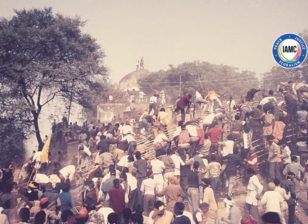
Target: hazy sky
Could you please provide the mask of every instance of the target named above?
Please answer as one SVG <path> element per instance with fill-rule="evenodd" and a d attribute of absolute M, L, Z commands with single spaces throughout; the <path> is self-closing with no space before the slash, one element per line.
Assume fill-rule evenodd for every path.
<path fill-rule="evenodd" d="M 168 68 L 169 64 L 177 65 L 184 62 L 198 60 L 218 64 L 225 64 L 254 71 L 259 74 L 269 70 L 275 63 L 271 53 L 273 43 L 278 36 L 285 33 L 298 33 L 308 29 L 308 0 L 172 0 L 43 0 L 0 0 L 0 16 L 8 18 L 14 14 L 13 9 L 52 7 L 55 12 L 70 16 L 78 16 L 87 21 L 84 31 L 92 35 L 103 48 L 106 55 L 105 62 L 112 80 L 117 81 L 126 74 L 134 70 L 138 59 L 143 55 L 145 62 L 145 67 L 151 71 L 155 71 Z"/>

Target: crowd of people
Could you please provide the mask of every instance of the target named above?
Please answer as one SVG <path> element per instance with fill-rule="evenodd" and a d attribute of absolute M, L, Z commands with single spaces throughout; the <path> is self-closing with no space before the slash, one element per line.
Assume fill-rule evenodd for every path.
<path fill-rule="evenodd" d="M 199 92 L 182 96 L 175 103 L 173 116 L 157 104 L 159 95 L 155 94 L 151 97 L 145 113 L 136 121 L 131 119 L 107 124 L 95 123 L 86 123 L 81 127 L 67 124 L 65 119 L 58 125 L 54 125 L 51 143 L 61 141 L 74 140 L 78 141 L 75 153 L 65 155 L 64 149 L 46 163 L 42 163 L 40 153 L 36 154 L 20 167 L 14 164 L 9 167 L 1 169 L 0 200 L 0 223 L 45 224 L 45 223 L 90 224 L 94 223 L 127 224 L 151 223 L 156 224 L 209 224 L 228 223 L 233 224 L 244 223 L 282 223 L 294 224 L 297 202 L 303 190 L 307 191 L 305 196 L 308 201 L 308 169 L 307 158 L 299 153 L 307 147 L 307 85 L 300 85 L 300 89 L 295 89 L 293 82 L 280 85 L 276 93 L 271 90 L 258 101 L 256 95 L 261 91 L 256 89 L 249 90 L 244 102 L 237 102 L 232 98 L 222 101 L 216 91 L 210 91 L 204 96 Z M 237 200 L 240 194 L 245 194 L 245 201 Z M 71 130 L 64 133 L 63 128 Z"/>

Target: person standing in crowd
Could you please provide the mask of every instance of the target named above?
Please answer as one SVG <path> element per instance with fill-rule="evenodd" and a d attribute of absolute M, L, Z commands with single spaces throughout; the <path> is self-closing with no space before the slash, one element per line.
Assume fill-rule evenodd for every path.
<path fill-rule="evenodd" d="M 70 184 L 68 183 L 64 183 L 62 187 L 62 191 L 59 195 L 58 201 L 58 205 L 60 205 L 60 211 L 63 211 L 69 209 L 69 210 L 73 208 L 73 205 L 72 196 L 70 192 Z"/>
<path fill-rule="evenodd" d="M 281 150 L 282 160 L 283 169 L 289 164 L 291 163 L 291 151 L 288 145 L 283 141 L 281 146 Z"/>
<path fill-rule="evenodd" d="M 136 151 L 135 154 L 136 160 L 133 164 L 134 170 L 135 168 L 135 173 L 137 180 L 137 185 L 140 190 L 140 187 L 143 180 L 147 177 L 147 171 L 149 167 L 148 166 L 148 162 L 145 160 L 141 158 L 141 153 L 138 151 Z"/>
<path fill-rule="evenodd" d="M 269 172 L 269 176 L 272 180 L 276 178 L 280 180 L 281 178 L 281 164 L 282 160 L 281 157 L 281 153 L 280 146 L 275 143 L 274 141 L 274 137 L 270 135 L 270 136 L 267 137 L 268 147 L 268 152 Z"/>
<path fill-rule="evenodd" d="M 227 177 L 228 183 L 228 196 L 231 197 L 232 197 L 233 192 L 233 188 L 236 182 L 237 174 L 238 169 L 241 163 L 240 164 L 239 150 L 235 147 L 234 146 L 233 153 L 234 154 L 228 154 L 227 156 L 223 157 L 223 160 L 226 160 L 226 167 L 225 172 Z"/>
<path fill-rule="evenodd" d="M 227 213 L 226 218 L 223 218 L 222 221 L 223 221 L 227 224 L 239 224 L 241 223 L 242 215 L 241 209 L 239 207 L 232 199 L 233 198 L 228 197 L 224 199 L 224 202 L 226 207 Z"/>
<path fill-rule="evenodd" d="M 282 208 L 284 199 L 282 197 L 279 192 L 275 191 L 275 184 L 272 182 L 271 181 L 268 185 L 268 191 L 265 192 L 261 200 L 261 205 L 265 207 L 265 212 L 274 212 L 280 215 L 280 220 L 281 220 L 283 224 L 285 223 L 283 217 Z"/>
<path fill-rule="evenodd" d="M 282 196 L 283 200 L 284 200 L 281 208 L 282 212 L 282 219 L 284 220 L 285 215 L 288 209 L 288 205 L 287 202 L 290 198 L 291 196 L 290 192 L 287 193 L 285 189 L 282 187 L 281 186 L 280 180 L 276 179 L 275 178 L 273 182 L 275 185 L 275 191 L 276 191 Z"/>
<path fill-rule="evenodd" d="M 170 156 L 173 162 L 175 167 L 174 168 L 174 177 L 175 175 L 178 179 L 180 177 L 181 171 L 180 173 L 181 167 L 182 166 L 186 165 L 185 164 L 181 157 L 179 155 L 177 149 L 174 153 L 173 151 L 173 154 Z"/>
<path fill-rule="evenodd" d="M 282 183 L 281 184 L 286 191 L 287 194 L 290 194 L 290 198 L 287 200 L 288 208 L 288 224 L 295 223 L 295 214 L 297 201 L 296 188 L 295 179 L 295 175 L 293 172 L 289 172 L 286 177 L 286 180 L 282 181 Z"/>
<path fill-rule="evenodd" d="M 295 184 L 295 190 L 297 195 L 297 197 L 300 191 L 300 180 L 301 180 L 303 175 L 304 175 L 305 170 L 298 161 L 298 160 L 297 156 L 292 156 L 291 159 L 292 162 L 285 167 L 283 171 L 283 175 L 285 176 L 289 173 L 291 172 L 295 174 L 294 182 Z"/>
<path fill-rule="evenodd" d="M 113 188 L 108 191 L 108 196 L 109 194 L 111 208 L 116 212 L 114 213 L 120 214 L 118 215 L 122 214 L 125 207 L 125 190 L 121 188 L 119 179 L 114 179 L 113 182 Z"/>
<path fill-rule="evenodd" d="M 206 203 L 204 202 L 200 204 L 198 210 L 194 213 L 194 217 L 196 221 L 196 224 L 206 224 L 207 222 L 207 214 L 209 209 L 209 205 Z"/>
<path fill-rule="evenodd" d="M 159 196 L 165 196 L 166 200 L 166 209 L 172 212 L 174 207 L 177 202 L 183 202 L 186 197 L 186 195 L 182 189 L 179 183 L 179 181 L 176 177 L 172 176 L 173 177 L 169 177 L 169 185 L 168 185 L 160 192 L 156 192 L 156 195 Z"/>
<path fill-rule="evenodd" d="M 215 224 L 217 220 L 218 216 L 218 207 L 215 198 L 213 189 L 211 188 L 210 181 L 209 179 L 204 179 L 203 178 L 202 183 L 204 186 L 203 202 L 208 204 L 209 206 L 207 214 L 207 224 Z"/>
<path fill-rule="evenodd" d="M 209 91 L 207 95 L 206 95 L 204 99 L 208 102 L 208 111 L 211 113 L 215 112 L 214 111 L 214 103 L 217 102 L 220 108 L 221 106 L 222 108 L 222 104 L 219 98 L 220 97 L 214 90 L 210 90 L 212 91 Z"/>
<path fill-rule="evenodd" d="M 175 165 L 171 157 L 172 152 L 171 149 L 167 149 L 167 154 L 162 154 L 164 155 L 160 156 L 161 161 L 164 163 L 165 168 L 163 178 L 164 176 L 164 186 L 167 186 L 169 183 L 169 179 L 174 176 L 174 171 Z"/>
<path fill-rule="evenodd" d="M 200 177 L 198 169 L 199 169 L 199 162 L 194 162 L 193 166 L 188 175 L 188 189 L 187 187 L 188 198 L 189 208 L 190 210 L 193 214 L 198 210 L 199 206 L 199 202 L 200 198 L 199 195 Z"/>
<path fill-rule="evenodd" d="M 211 143 L 211 153 L 216 153 L 218 152 L 219 142 L 221 138 L 223 133 L 224 133 L 224 129 L 218 126 L 218 123 L 214 122 L 214 127 L 210 128 L 207 133 L 210 139 Z"/>
<path fill-rule="evenodd" d="M 175 218 L 174 216 L 174 219 L 173 224 L 191 224 L 191 222 L 189 218 L 182 213 L 184 213 L 185 205 L 181 202 L 176 202 L 174 206 L 174 210 L 173 210 Z"/>
<path fill-rule="evenodd" d="M 208 165 L 207 171 L 211 182 L 211 186 L 214 191 L 216 197 L 217 199 L 218 191 L 218 184 L 219 184 L 222 167 L 220 163 L 218 161 L 217 163 L 216 155 L 212 153 L 210 163 Z"/>
<path fill-rule="evenodd" d="M 155 200 L 155 196 L 156 186 L 154 178 L 153 180 L 153 175 L 152 171 L 148 171 L 146 176 L 148 177 L 146 178 L 142 181 L 140 190 L 143 194 L 143 207 L 144 213 L 147 217 L 152 209 L 153 209 Z"/>
<path fill-rule="evenodd" d="M 286 105 L 287 115 L 291 123 L 295 123 L 296 121 L 296 114 L 298 105 L 298 101 L 297 101 L 296 97 L 286 90 L 284 90 L 282 91 Z"/>
<path fill-rule="evenodd" d="M 192 95 L 190 94 L 186 95 L 188 96 L 183 96 L 177 101 L 176 106 L 175 112 L 176 112 L 180 111 L 181 115 L 181 121 L 184 122 L 185 122 L 185 112 L 186 106 L 188 110 L 192 100 Z"/>
<path fill-rule="evenodd" d="M 126 192 L 128 199 L 128 204 L 127 202 L 128 208 L 130 208 L 133 212 L 136 208 L 137 210 L 137 196 L 138 192 L 137 185 L 137 179 L 129 172 L 128 168 L 124 168 L 122 172 L 121 177 L 125 183 L 126 188 Z"/>
<path fill-rule="evenodd" d="M 152 169 L 153 174 L 153 178 L 155 182 L 155 186 L 157 191 L 161 191 L 163 189 L 164 185 L 164 181 L 163 174 L 166 168 L 163 162 L 163 161 L 160 160 L 160 156 L 161 156 L 157 150 L 156 152 L 156 157 L 150 161 L 150 162 Z"/>
<path fill-rule="evenodd" d="M 246 201 L 245 208 L 245 212 L 247 215 L 251 215 L 255 220 L 259 220 L 258 204 L 258 200 L 260 200 L 262 191 L 263 191 L 263 186 L 260 182 L 258 177 L 253 169 L 249 168 L 248 167 L 247 174 L 250 176 L 247 187 L 247 193 L 245 203 Z"/>
<path fill-rule="evenodd" d="M 159 96 L 158 94 L 154 94 L 154 95 L 150 97 L 149 104 L 149 109 L 148 113 L 151 115 L 157 115 L 158 101 Z"/>
<path fill-rule="evenodd" d="M 165 108 L 161 108 L 158 114 L 157 120 L 158 120 L 163 127 L 166 127 L 170 122 L 168 113 L 165 110 Z"/>
<path fill-rule="evenodd" d="M 149 215 L 149 224 L 169 224 L 173 223 L 173 213 L 165 209 L 165 205 L 164 204 L 162 201 L 156 201 L 154 204 L 154 208 Z"/>
<path fill-rule="evenodd" d="M 272 136 L 273 134 L 273 130 L 275 122 L 275 118 L 273 114 L 273 111 L 272 110 L 269 110 L 265 111 L 265 112 L 263 116 L 263 135 L 265 138 L 269 136 Z"/>

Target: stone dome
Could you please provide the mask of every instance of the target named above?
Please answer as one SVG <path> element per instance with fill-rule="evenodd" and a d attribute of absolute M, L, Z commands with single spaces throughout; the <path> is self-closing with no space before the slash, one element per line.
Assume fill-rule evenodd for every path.
<path fill-rule="evenodd" d="M 139 86 L 138 82 L 141 77 L 144 77 L 151 73 L 148 70 L 144 69 L 139 69 L 141 70 L 134 71 L 130 73 L 129 73 L 122 78 L 119 82 L 119 87 L 120 89 L 125 91 L 126 90 L 131 90 L 135 89 L 136 90 L 140 90 L 140 86 Z"/>

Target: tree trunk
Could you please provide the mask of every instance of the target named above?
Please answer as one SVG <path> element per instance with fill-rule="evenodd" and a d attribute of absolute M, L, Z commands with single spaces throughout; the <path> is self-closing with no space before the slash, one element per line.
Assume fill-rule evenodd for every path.
<path fill-rule="evenodd" d="M 39 119 L 39 114 L 34 112 L 35 113 L 31 113 L 33 114 L 34 122 L 35 133 L 38 144 L 38 151 L 41 151 L 43 147 L 44 143 L 43 143 L 40 133 L 39 124 L 38 117 Z"/>

